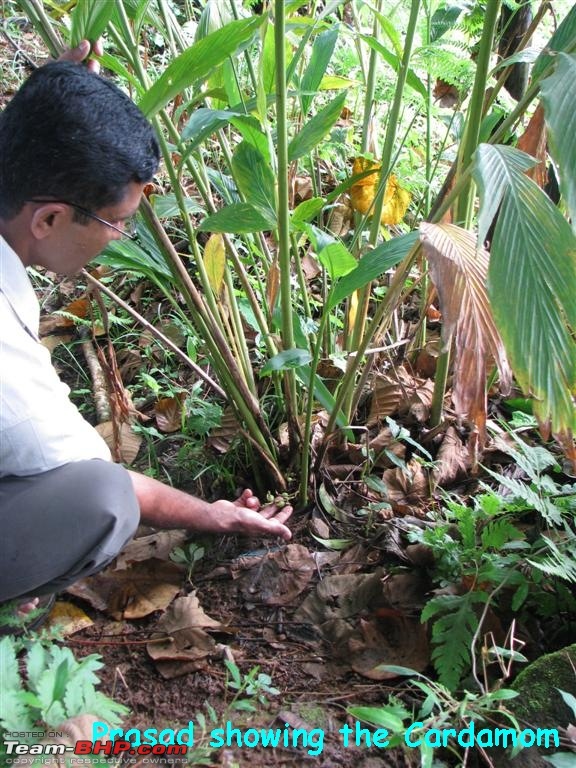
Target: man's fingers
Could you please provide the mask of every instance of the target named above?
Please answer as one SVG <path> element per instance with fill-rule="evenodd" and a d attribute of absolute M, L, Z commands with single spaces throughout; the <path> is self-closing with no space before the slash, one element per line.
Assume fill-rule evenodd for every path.
<path fill-rule="evenodd" d="M 60 55 L 59 60 L 70 61 L 74 63 L 80 64 L 89 56 L 91 52 L 98 56 L 103 55 L 103 44 L 100 38 L 92 43 L 87 40 L 82 40 L 75 48 L 66 50 Z M 92 59 L 87 62 L 87 68 L 96 73 L 100 72 L 100 66 L 98 61 Z"/>
<path fill-rule="evenodd" d="M 292 515 L 293 507 L 289 505 L 287 505 L 279 509 L 276 505 L 272 504 L 260 509 L 260 514 L 267 519 L 271 519 L 273 518 L 283 523 Z"/>
<path fill-rule="evenodd" d="M 70 61 L 76 63 L 80 63 L 90 54 L 91 45 L 88 40 L 82 40 L 76 47 L 65 51 L 60 55 L 59 60 Z"/>
<path fill-rule="evenodd" d="M 258 510 L 260 507 L 260 503 L 257 497 L 253 495 L 252 489 L 245 489 L 240 496 L 234 503 L 236 506 L 248 508 L 252 510 Z"/>

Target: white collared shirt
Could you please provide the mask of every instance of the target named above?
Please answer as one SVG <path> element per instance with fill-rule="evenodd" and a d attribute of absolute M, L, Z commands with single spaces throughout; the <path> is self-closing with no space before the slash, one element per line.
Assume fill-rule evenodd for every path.
<path fill-rule="evenodd" d="M 110 452 L 105 442 L 91 425 L 86 422 L 69 398 L 70 389 L 61 381 L 52 365 L 49 351 L 39 341 L 39 304 L 25 268 L 17 255 L 0 236 L 0 477 L 11 475 L 24 476 L 41 473 L 74 461 L 96 458 L 110 460 Z"/>

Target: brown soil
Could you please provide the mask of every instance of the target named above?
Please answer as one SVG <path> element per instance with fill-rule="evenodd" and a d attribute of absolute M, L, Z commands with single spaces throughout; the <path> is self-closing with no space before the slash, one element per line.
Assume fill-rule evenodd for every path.
<path fill-rule="evenodd" d="M 372 768 L 379 766 L 410 768 L 419 764 L 419 757 L 413 750 L 344 747 L 338 730 L 346 723 L 354 725 L 354 719 L 346 713 L 346 706 L 379 705 L 395 690 L 384 683 L 371 681 L 352 673 L 344 673 L 331 662 L 331 649 L 312 647 L 290 636 L 289 626 L 296 605 L 282 608 L 247 605 L 233 579 L 221 577 L 227 562 L 255 543 L 231 538 L 217 543 L 200 563 L 191 583 L 183 585 L 182 595 L 195 588 L 202 606 L 210 616 L 233 629 L 234 635 L 215 635 L 222 644 L 219 655 L 203 661 L 197 670 L 171 679 L 162 676 L 147 653 L 146 643 L 155 632 L 160 612 L 141 620 L 115 622 L 76 598 L 71 598 L 93 618 L 94 626 L 69 637 L 67 641 L 77 656 L 99 653 L 106 666 L 101 670 L 102 690 L 129 707 L 131 712 L 124 728 L 183 728 L 192 720 L 195 724 L 195 744 L 207 746 L 209 738 L 199 741 L 198 713 L 202 711 L 208 719 L 207 705 L 214 708 L 219 721 L 207 724 L 207 731 L 224 726 L 229 719 L 238 728 L 284 728 L 287 721 L 294 728 L 321 729 L 324 735 L 320 755 L 307 754 L 318 751 L 318 742 L 309 741 L 308 749 L 299 740 L 296 747 L 242 749 L 237 746 L 210 750 L 203 754 L 206 762 L 196 763 L 200 753 L 192 753 L 189 764 L 217 766 L 277 766 L 285 768 L 310 765 L 319 768 Z M 234 692 L 227 684 L 227 672 L 223 661 L 226 657 L 233 660 L 244 675 L 255 667 L 271 676 L 271 685 L 280 691 L 278 695 L 266 695 L 262 703 L 245 694 L 241 697 L 255 702 L 256 713 L 231 710 Z M 210 576 L 217 566 L 219 575 Z M 322 668 L 329 669 L 329 674 L 322 674 Z"/>

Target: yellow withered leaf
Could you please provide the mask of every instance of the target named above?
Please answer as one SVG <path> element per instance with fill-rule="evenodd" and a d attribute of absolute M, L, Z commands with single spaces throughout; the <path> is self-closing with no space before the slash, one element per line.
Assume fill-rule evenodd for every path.
<path fill-rule="evenodd" d="M 203 257 L 204 265 L 211 287 L 217 297 L 220 295 L 223 286 L 226 258 L 224 240 L 221 233 L 213 233 L 210 237 L 206 244 Z"/>
<path fill-rule="evenodd" d="M 350 196 L 353 209 L 363 214 L 371 213 L 373 203 L 380 175 L 381 164 L 362 157 L 356 157 L 353 164 L 353 175 L 357 175 L 367 171 L 374 171 L 357 181 L 350 187 Z M 410 200 L 410 195 L 408 191 L 401 187 L 396 176 L 391 173 L 387 180 L 381 219 L 381 223 L 385 225 L 394 225 L 401 222 L 407 210 Z"/>

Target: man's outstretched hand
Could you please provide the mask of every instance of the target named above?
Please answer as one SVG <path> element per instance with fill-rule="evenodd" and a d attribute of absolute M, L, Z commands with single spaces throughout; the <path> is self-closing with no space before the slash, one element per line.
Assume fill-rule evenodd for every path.
<path fill-rule="evenodd" d="M 239 533 L 243 535 L 278 537 L 288 540 L 293 536 L 285 523 L 292 514 L 292 507 L 273 504 L 262 506 L 251 490 L 247 489 L 235 501 L 221 500 L 210 503 L 164 484 L 154 479 L 136 472 L 130 472 L 134 488 L 139 504 L 143 523 L 159 528 L 184 528 L 205 533 L 228 534 Z"/>
<path fill-rule="evenodd" d="M 223 528 L 223 532 L 238 533 L 247 535 L 278 536 L 286 540 L 291 539 L 292 535 L 290 530 L 285 524 L 293 512 L 293 508 L 288 505 L 280 508 L 275 504 L 261 506 L 260 502 L 250 489 L 246 489 L 236 501 L 219 500 L 211 504 L 222 523 L 230 526 Z"/>

